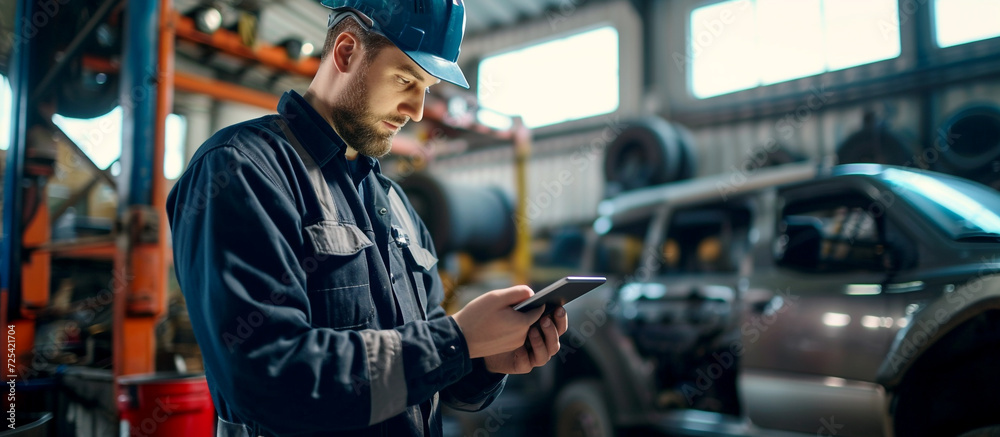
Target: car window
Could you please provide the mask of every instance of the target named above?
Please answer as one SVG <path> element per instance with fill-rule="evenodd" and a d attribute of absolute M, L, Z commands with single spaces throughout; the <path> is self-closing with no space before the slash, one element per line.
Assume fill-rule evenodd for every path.
<path fill-rule="evenodd" d="M 808 272 L 822 272 L 852 270 L 882 270 L 882 256 L 886 248 L 885 244 L 883 219 L 872 214 L 871 208 L 865 208 L 865 200 L 861 195 L 848 196 L 826 200 L 809 200 L 788 205 L 784 210 L 778 224 L 775 253 L 777 264 Z"/>
<path fill-rule="evenodd" d="M 661 264 L 659 269 L 662 274 L 690 274 L 720 272 L 734 272 L 738 269 L 740 261 L 750 250 L 749 235 L 749 225 L 751 221 L 751 214 L 749 208 L 727 205 L 715 205 L 705 207 L 679 210 L 673 214 L 668 223 L 666 237 L 660 245 L 659 250 Z"/>
<path fill-rule="evenodd" d="M 634 274 L 640 263 L 645 238 L 651 219 L 647 218 L 623 225 L 617 225 L 604 234 L 599 236 L 595 247 L 593 265 L 596 273 L 618 276 L 625 276 Z"/>
<path fill-rule="evenodd" d="M 952 238 L 957 240 L 989 235 L 994 237 L 1000 234 L 1000 193 L 984 186 L 964 180 L 944 175 L 934 175 L 899 169 L 888 169 L 882 173 L 883 180 L 890 184 L 894 193 L 906 199 L 921 211 Z"/>

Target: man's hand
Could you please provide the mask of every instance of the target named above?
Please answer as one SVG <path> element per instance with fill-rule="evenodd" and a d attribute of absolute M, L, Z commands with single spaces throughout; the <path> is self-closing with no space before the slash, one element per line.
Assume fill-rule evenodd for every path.
<path fill-rule="evenodd" d="M 512 306 L 529 298 L 535 293 L 528 287 L 521 285 L 505 289 L 491 291 L 480 296 L 470 302 L 461 310 L 452 316 L 465 337 L 471 358 L 485 357 L 509 352 L 519 348 L 523 348 L 529 329 L 542 315 L 544 306 L 525 313 L 514 310 Z"/>
<path fill-rule="evenodd" d="M 560 349 L 559 337 L 566 332 L 568 325 L 568 320 L 566 312 L 562 307 L 558 307 L 550 316 L 543 316 L 540 321 L 531 326 L 527 339 L 523 345 L 512 351 L 488 356 L 484 358 L 487 370 L 494 373 L 515 374 L 522 374 L 530 372 L 534 368 L 546 364 Z"/>

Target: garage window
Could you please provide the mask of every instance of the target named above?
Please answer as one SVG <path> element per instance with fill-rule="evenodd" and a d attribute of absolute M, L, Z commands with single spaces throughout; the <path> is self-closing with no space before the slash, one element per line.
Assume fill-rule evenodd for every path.
<path fill-rule="evenodd" d="M 121 107 L 117 107 L 104 115 L 89 119 L 79 119 L 64 117 L 57 114 L 53 116 L 53 122 L 62 129 L 71 140 L 100 168 L 106 169 L 120 157 L 122 146 L 122 136 L 123 114 Z M 165 178 L 176 179 L 182 171 L 184 134 L 186 127 L 186 123 L 183 117 L 176 114 L 168 114 L 166 121 L 166 129 L 164 167 Z M 112 173 L 117 175 L 117 169 L 113 168 Z"/>
<path fill-rule="evenodd" d="M 558 39 L 536 43 L 527 47 L 487 57 L 479 63 L 477 92 L 480 104 L 485 110 L 479 113 L 479 122 L 500 129 L 509 128 L 509 119 L 503 115 L 521 115 L 527 126 L 533 128 L 610 113 L 616 110 L 619 104 L 619 36 L 615 27 L 605 26 Z"/>
<path fill-rule="evenodd" d="M 119 106 L 111 111 L 101 116 L 89 119 L 80 119 L 65 117 L 59 114 L 53 115 L 53 121 L 100 169 L 106 169 L 121 156 L 122 125 L 123 121 L 123 111 Z"/>
<path fill-rule="evenodd" d="M 6 150 L 9 148 L 11 132 L 11 126 L 12 94 L 12 90 L 7 77 L 0 75 L 0 150 Z"/>
<path fill-rule="evenodd" d="M 700 99 L 894 58 L 901 54 L 897 0 L 840 1 L 834 0 L 730 0 L 698 8 L 691 12 L 687 54 L 672 56 L 678 66 L 689 66 L 692 94 Z"/>
<path fill-rule="evenodd" d="M 997 21 L 1000 17 L 1000 1 L 992 0 L 934 0 L 934 27 L 937 46 L 944 48 L 1000 36 L 1000 26 Z"/>

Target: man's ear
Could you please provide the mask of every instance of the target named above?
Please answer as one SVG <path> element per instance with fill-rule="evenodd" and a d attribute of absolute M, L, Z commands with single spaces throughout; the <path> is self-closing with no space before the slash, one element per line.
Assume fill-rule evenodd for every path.
<path fill-rule="evenodd" d="M 348 72 L 361 57 L 360 41 L 352 32 L 346 31 L 340 33 L 335 40 L 334 45 L 331 51 L 335 67 L 339 72 L 344 73 Z"/>

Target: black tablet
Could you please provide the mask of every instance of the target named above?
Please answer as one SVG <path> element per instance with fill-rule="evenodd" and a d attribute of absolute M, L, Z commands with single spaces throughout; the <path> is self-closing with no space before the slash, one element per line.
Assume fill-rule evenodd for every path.
<path fill-rule="evenodd" d="M 606 282 L 606 277 L 600 277 L 568 276 L 561 279 L 546 287 L 529 298 L 522 302 L 514 306 L 515 310 L 526 312 L 543 305 L 549 304 L 553 307 L 565 304 L 600 286 Z"/>

